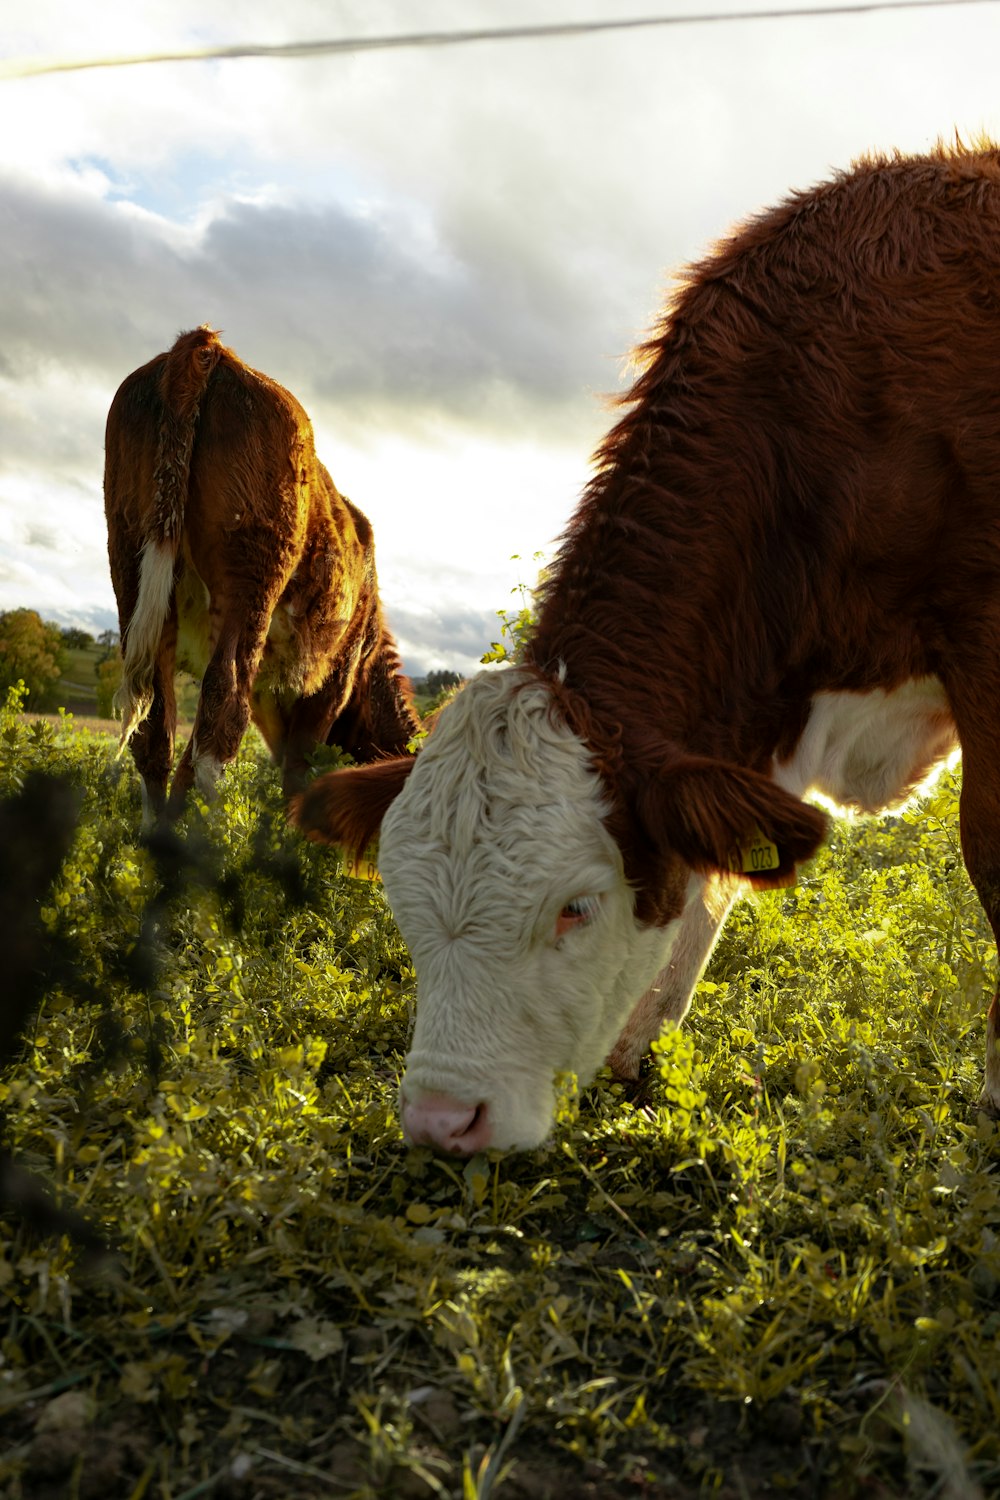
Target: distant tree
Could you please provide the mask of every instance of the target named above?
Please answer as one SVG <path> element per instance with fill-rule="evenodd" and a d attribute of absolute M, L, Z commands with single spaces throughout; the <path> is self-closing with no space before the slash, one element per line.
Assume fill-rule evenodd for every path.
<path fill-rule="evenodd" d="M 99 634 L 97 638 L 98 644 L 103 647 L 105 653 L 102 660 L 106 660 L 113 654 L 117 655 L 119 651 L 120 636 L 118 631 L 111 629 L 106 629 Z"/>
<path fill-rule="evenodd" d="M 4 690 L 23 679 L 29 695 L 29 706 L 33 709 L 43 709 L 52 705 L 55 686 L 62 674 L 63 662 L 63 638 L 59 627 L 53 623 L 43 621 L 36 611 L 27 608 L 0 612 L 0 690 Z"/>
<path fill-rule="evenodd" d="M 84 649 L 95 644 L 93 635 L 77 627 L 64 627 L 60 632 L 64 646 L 69 649 Z"/>
<path fill-rule="evenodd" d="M 425 680 L 425 692 L 430 695 L 436 695 L 445 690 L 459 686 L 464 679 L 462 675 L 450 670 L 445 669 L 429 672 Z"/>
<path fill-rule="evenodd" d="M 114 718 L 114 698 L 121 681 L 122 664 L 119 655 L 108 656 L 98 664 L 96 672 L 96 704 L 98 716 L 104 718 Z"/>

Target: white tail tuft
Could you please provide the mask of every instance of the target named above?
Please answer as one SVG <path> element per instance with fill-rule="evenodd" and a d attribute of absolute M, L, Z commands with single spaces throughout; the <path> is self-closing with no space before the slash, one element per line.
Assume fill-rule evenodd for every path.
<path fill-rule="evenodd" d="M 129 739 L 150 711 L 153 695 L 153 673 L 164 621 L 169 611 L 174 585 L 175 548 L 171 542 L 149 539 L 142 550 L 138 596 L 135 610 L 125 630 L 122 682 L 115 701 L 122 718 L 119 750 L 124 749 Z"/>

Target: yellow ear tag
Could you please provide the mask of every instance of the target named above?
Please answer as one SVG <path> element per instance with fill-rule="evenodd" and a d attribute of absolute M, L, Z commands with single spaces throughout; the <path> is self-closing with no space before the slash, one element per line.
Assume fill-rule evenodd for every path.
<path fill-rule="evenodd" d="M 362 856 L 361 858 L 350 861 L 345 860 L 341 872 L 347 877 L 351 879 L 373 882 L 380 882 L 381 878 L 375 860 L 369 856 Z"/>
<path fill-rule="evenodd" d="M 732 873 L 755 874 L 778 870 L 781 862 L 777 845 L 763 836 L 756 828 L 746 841 L 738 846 L 730 856 L 729 868 Z"/>

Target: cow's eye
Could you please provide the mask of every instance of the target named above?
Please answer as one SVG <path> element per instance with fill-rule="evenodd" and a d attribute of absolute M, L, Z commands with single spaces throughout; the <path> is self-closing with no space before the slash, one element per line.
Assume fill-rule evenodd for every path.
<path fill-rule="evenodd" d="M 596 896 L 580 896 L 566 903 L 560 911 L 556 924 L 556 936 L 560 937 L 571 929 L 584 926 L 591 922 L 599 909 L 600 898 Z"/>

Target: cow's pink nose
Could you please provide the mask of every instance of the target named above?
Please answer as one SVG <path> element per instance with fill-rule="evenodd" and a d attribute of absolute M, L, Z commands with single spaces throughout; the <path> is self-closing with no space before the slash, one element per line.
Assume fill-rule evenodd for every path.
<path fill-rule="evenodd" d="M 429 1145 L 451 1153 L 469 1155 L 489 1147 L 492 1131 L 487 1105 L 470 1106 L 445 1093 L 434 1093 L 426 1095 L 417 1102 L 405 1102 L 402 1111 L 403 1134 L 411 1145 Z"/>

